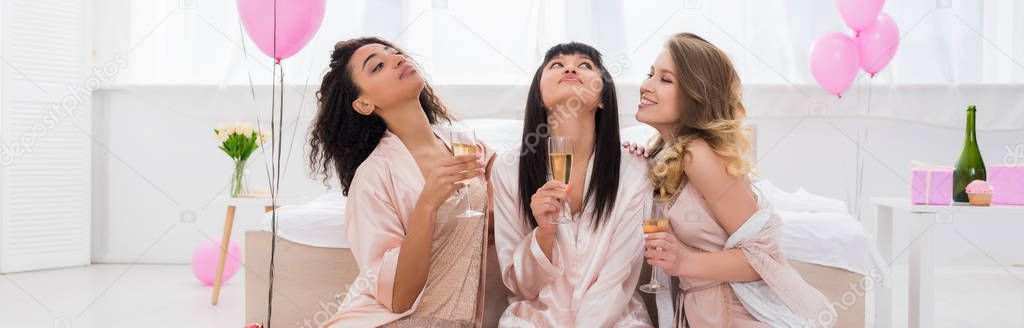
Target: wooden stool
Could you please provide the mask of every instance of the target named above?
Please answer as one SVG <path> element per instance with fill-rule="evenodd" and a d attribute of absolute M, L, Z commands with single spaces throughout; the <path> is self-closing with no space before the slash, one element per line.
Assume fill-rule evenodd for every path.
<path fill-rule="evenodd" d="M 230 197 L 224 200 L 227 205 L 227 209 L 221 241 L 220 250 L 211 303 L 213 305 L 217 305 L 222 284 L 223 273 L 228 252 L 235 214 L 237 206 L 246 205 L 263 205 L 264 214 L 270 212 L 275 208 L 271 205 L 271 200 L 269 197 L 255 196 L 250 197 Z M 277 207 L 284 205 L 284 200 L 290 204 L 301 198 L 291 197 L 278 197 L 277 202 Z"/>

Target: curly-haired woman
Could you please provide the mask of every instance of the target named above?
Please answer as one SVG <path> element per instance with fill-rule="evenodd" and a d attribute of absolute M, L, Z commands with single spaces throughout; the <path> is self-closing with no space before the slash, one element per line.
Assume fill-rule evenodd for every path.
<path fill-rule="evenodd" d="M 445 134 L 435 131 L 434 125 L 452 119 L 410 59 L 392 43 L 376 38 L 358 38 L 337 43 L 331 56 L 330 67 L 318 92 L 319 110 L 311 132 L 311 166 L 326 178 L 337 174 L 348 203 L 346 210 L 346 236 L 361 273 L 351 286 L 346 298 L 326 327 L 474 327 L 482 322 L 484 262 L 487 243 L 487 221 L 479 217 L 466 219 L 457 217 L 468 201 L 476 208 L 482 208 L 486 200 L 485 164 L 491 156 L 487 153 L 454 156 Z M 450 197 L 469 178 L 470 197 Z"/>
<path fill-rule="evenodd" d="M 671 38 L 652 66 L 648 78 L 642 83 L 637 120 L 655 128 L 659 134 L 649 152 L 654 164 L 649 174 L 656 191 L 667 204 L 665 211 L 670 221 L 671 231 L 646 234 L 645 241 L 647 262 L 680 279 L 681 290 L 675 311 L 676 326 L 707 327 L 776 327 L 831 326 L 836 317 L 826 298 L 806 282 L 788 263 L 778 246 L 779 220 L 765 199 L 754 188 L 749 177 L 750 165 L 743 156 L 751 146 L 741 130 L 746 113 L 741 100 L 741 82 L 728 56 L 714 45 L 694 34 L 682 33 Z"/>

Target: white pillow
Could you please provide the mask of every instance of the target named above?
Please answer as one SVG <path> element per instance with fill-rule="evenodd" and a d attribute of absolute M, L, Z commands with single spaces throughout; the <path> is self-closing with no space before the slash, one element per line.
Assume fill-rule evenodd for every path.
<path fill-rule="evenodd" d="M 845 202 L 818 195 L 813 194 L 800 187 L 797 191 L 791 193 L 783 190 L 771 182 L 766 180 L 760 180 L 754 184 L 770 201 L 774 207 L 776 211 L 809 212 L 824 213 L 849 214 L 848 208 Z"/>
<path fill-rule="evenodd" d="M 345 239 L 345 212 L 347 200 L 340 192 L 336 190 L 323 195 L 306 204 L 282 206 L 278 209 L 277 234 L 281 237 L 297 243 L 318 247 L 339 248 L 350 248 Z M 266 231 L 271 231 L 271 213 L 266 213 L 260 229 Z"/>

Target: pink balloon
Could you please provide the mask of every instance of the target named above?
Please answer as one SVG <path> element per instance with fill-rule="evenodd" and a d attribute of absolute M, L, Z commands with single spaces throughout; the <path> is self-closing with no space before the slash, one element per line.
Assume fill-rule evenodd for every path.
<path fill-rule="evenodd" d="M 238 11 L 244 28 L 249 36 L 262 52 L 271 57 L 277 62 L 290 57 L 302 49 L 311 39 L 315 35 L 321 24 L 324 16 L 325 0 L 237 0 Z M 275 24 L 275 2 L 277 7 Z M 275 25 L 276 23 L 276 41 L 275 38 Z"/>
<path fill-rule="evenodd" d="M 207 240 L 202 242 L 198 248 L 194 251 L 191 262 L 192 271 L 195 277 L 207 285 L 213 285 L 214 283 L 220 252 L 220 240 Z M 225 261 L 225 265 L 222 277 L 222 283 L 228 281 L 239 269 L 242 263 L 242 251 L 240 246 L 236 243 L 230 242 L 228 248 L 228 255 Z"/>
<path fill-rule="evenodd" d="M 859 49 L 860 61 L 859 65 L 862 69 L 871 74 L 872 77 L 889 63 L 894 56 L 898 46 L 900 36 L 898 27 L 894 21 L 889 15 L 883 13 L 877 17 L 877 23 L 861 32 L 857 39 Z"/>
<path fill-rule="evenodd" d="M 880 14 L 885 0 L 837 0 L 837 6 L 842 17 L 848 27 L 859 33 L 876 23 L 876 17 Z"/>
<path fill-rule="evenodd" d="M 841 96 L 851 85 L 858 71 L 859 59 L 857 44 L 855 40 L 849 36 L 838 32 L 832 32 L 824 35 L 816 41 L 811 52 L 810 58 L 812 74 L 820 86 L 836 96 Z"/>

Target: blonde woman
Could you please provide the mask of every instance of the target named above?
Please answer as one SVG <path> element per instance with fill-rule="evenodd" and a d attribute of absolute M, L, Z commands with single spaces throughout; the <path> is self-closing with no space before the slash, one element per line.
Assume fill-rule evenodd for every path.
<path fill-rule="evenodd" d="M 648 263 L 679 279 L 681 290 L 674 313 L 677 327 L 758 327 L 831 326 L 836 317 L 827 299 L 817 290 L 805 282 L 789 264 L 778 247 L 779 220 L 767 202 L 753 187 L 749 177 L 750 165 L 742 156 L 750 147 L 741 130 L 746 111 L 741 101 L 741 82 L 728 56 L 712 44 L 694 34 L 680 33 L 670 39 L 650 70 L 649 76 L 641 85 L 641 98 L 636 119 L 656 129 L 659 135 L 648 151 L 627 144 L 636 154 L 652 157 L 652 168 L 649 174 L 658 196 L 667 203 L 666 212 L 670 218 L 671 232 L 645 234 L 645 257 Z"/>

